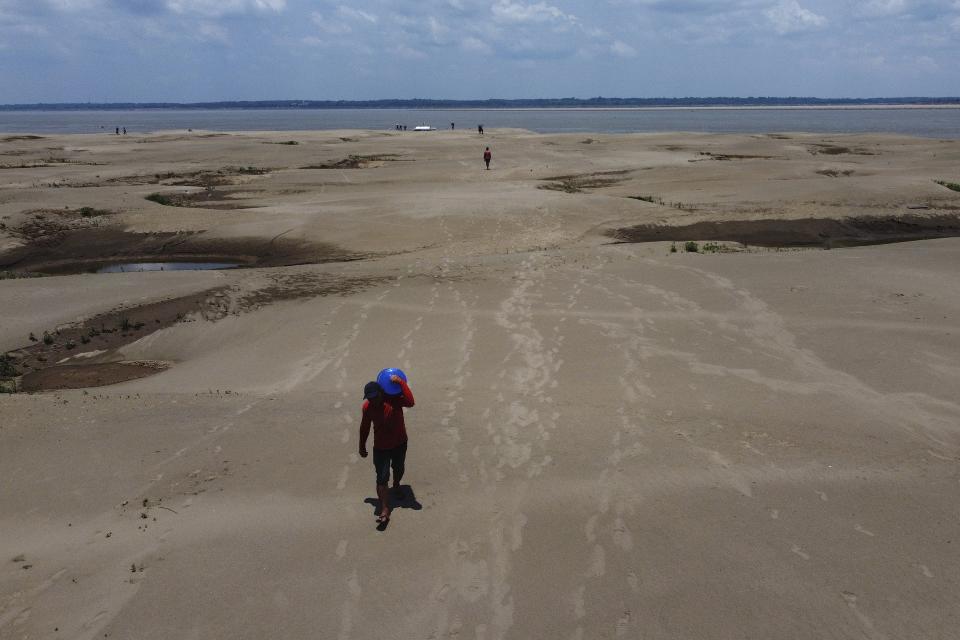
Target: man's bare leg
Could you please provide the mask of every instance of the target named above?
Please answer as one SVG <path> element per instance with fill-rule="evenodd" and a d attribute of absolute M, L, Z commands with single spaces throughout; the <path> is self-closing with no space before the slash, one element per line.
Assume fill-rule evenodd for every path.
<path fill-rule="evenodd" d="M 381 485 L 377 484 L 377 493 L 380 504 L 380 514 L 378 517 L 378 521 L 384 521 L 389 520 L 391 509 L 389 503 L 389 494 L 387 485 Z"/>

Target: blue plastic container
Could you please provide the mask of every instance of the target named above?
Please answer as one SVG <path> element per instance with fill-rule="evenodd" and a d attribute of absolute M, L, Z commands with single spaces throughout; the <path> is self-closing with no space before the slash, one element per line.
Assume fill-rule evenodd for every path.
<path fill-rule="evenodd" d="M 377 376 L 377 382 L 387 395 L 399 395 L 403 392 L 401 386 L 397 383 L 391 381 L 390 377 L 395 374 L 405 381 L 408 379 L 406 375 L 400 368 L 384 368 Z"/>

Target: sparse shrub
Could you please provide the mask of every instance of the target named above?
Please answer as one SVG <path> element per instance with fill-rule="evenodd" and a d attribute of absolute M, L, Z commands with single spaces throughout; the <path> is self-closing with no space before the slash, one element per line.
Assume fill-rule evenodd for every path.
<path fill-rule="evenodd" d="M 675 243 L 672 242 L 670 248 L 670 253 L 675 253 L 677 252 L 677 248 Z"/>
<path fill-rule="evenodd" d="M 697 253 L 699 250 L 699 246 L 697 242 L 691 241 L 687 241 L 684 246 L 686 252 L 690 252 Z"/>
<path fill-rule="evenodd" d="M 131 321 L 127 317 L 123 317 L 120 321 L 119 328 L 120 330 L 125 332 L 131 329 L 132 325 Z"/>
<path fill-rule="evenodd" d="M 103 215 L 108 212 L 93 208 L 94 207 L 85 206 L 78 209 L 78 213 L 83 217 L 92 217 L 96 216 Z"/>
<path fill-rule="evenodd" d="M 30 332 L 29 336 L 29 340 L 32 342 L 37 342 L 38 340 L 34 333 L 32 332 Z"/>
<path fill-rule="evenodd" d="M 18 374 L 17 370 L 14 364 L 14 359 L 6 354 L 0 356 L 0 378 L 9 378 L 16 377 Z"/>
<path fill-rule="evenodd" d="M 0 280 L 14 279 L 31 278 L 42 277 L 43 274 L 39 273 L 27 272 L 0 270 Z"/>
<path fill-rule="evenodd" d="M 948 189 L 955 191 L 960 192 L 960 184 L 941 180 L 935 180 L 935 183 L 945 187 Z"/>
<path fill-rule="evenodd" d="M 89 337 L 86 335 L 82 335 L 80 339 L 82 344 L 87 344 L 91 341 Z"/>
<path fill-rule="evenodd" d="M 72 350 L 76 347 L 76 343 L 71 340 L 68 340 L 65 344 L 65 348 L 68 350 Z"/>
<path fill-rule="evenodd" d="M 45 345 L 51 345 L 54 343 L 54 339 L 52 335 L 48 332 L 44 331 L 42 340 Z"/>

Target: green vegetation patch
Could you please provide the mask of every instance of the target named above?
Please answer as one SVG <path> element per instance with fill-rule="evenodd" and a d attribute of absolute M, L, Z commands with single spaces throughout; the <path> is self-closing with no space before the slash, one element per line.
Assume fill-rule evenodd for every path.
<path fill-rule="evenodd" d="M 935 180 L 934 182 L 949 189 L 953 191 L 960 192 L 960 183 L 951 182 L 940 180 Z"/>

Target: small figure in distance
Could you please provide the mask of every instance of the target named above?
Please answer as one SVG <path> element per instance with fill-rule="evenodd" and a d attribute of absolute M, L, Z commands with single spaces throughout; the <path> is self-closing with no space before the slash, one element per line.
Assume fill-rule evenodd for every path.
<path fill-rule="evenodd" d="M 127 131 L 125 127 L 123 127 L 122 132 L 123 135 L 127 135 Z"/>
<path fill-rule="evenodd" d="M 483 155 L 483 159 L 485 163 L 487 171 L 489 170 L 492 157 L 492 154 L 489 147 L 486 148 Z"/>
<path fill-rule="evenodd" d="M 455 130 L 455 123 L 453 122 L 451 122 L 451 130 Z"/>
<path fill-rule="evenodd" d="M 485 134 L 484 133 L 484 129 L 482 124 L 479 124 L 478 127 L 478 133 L 481 135 Z"/>
<path fill-rule="evenodd" d="M 120 130 L 118 126 L 115 131 L 116 136 L 117 135 L 120 135 Z"/>
<path fill-rule="evenodd" d="M 393 473 L 393 491 L 397 494 L 400 490 L 400 482 L 405 472 L 405 458 L 408 440 L 403 415 L 403 408 L 413 407 L 415 403 L 413 395 L 404 379 L 395 374 L 390 377 L 391 382 L 398 384 L 401 388 L 401 394 L 397 396 L 387 396 L 378 382 L 368 382 L 364 388 L 364 399 L 360 429 L 359 456 L 365 459 L 368 455 L 366 443 L 372 424 L 374 432 L 373 459 L 376 475 L 376 490 L 380 505 L 377 523 L 385 526 L 389 521 L 391 511 L 388 487 L 391 468 Z"/>

